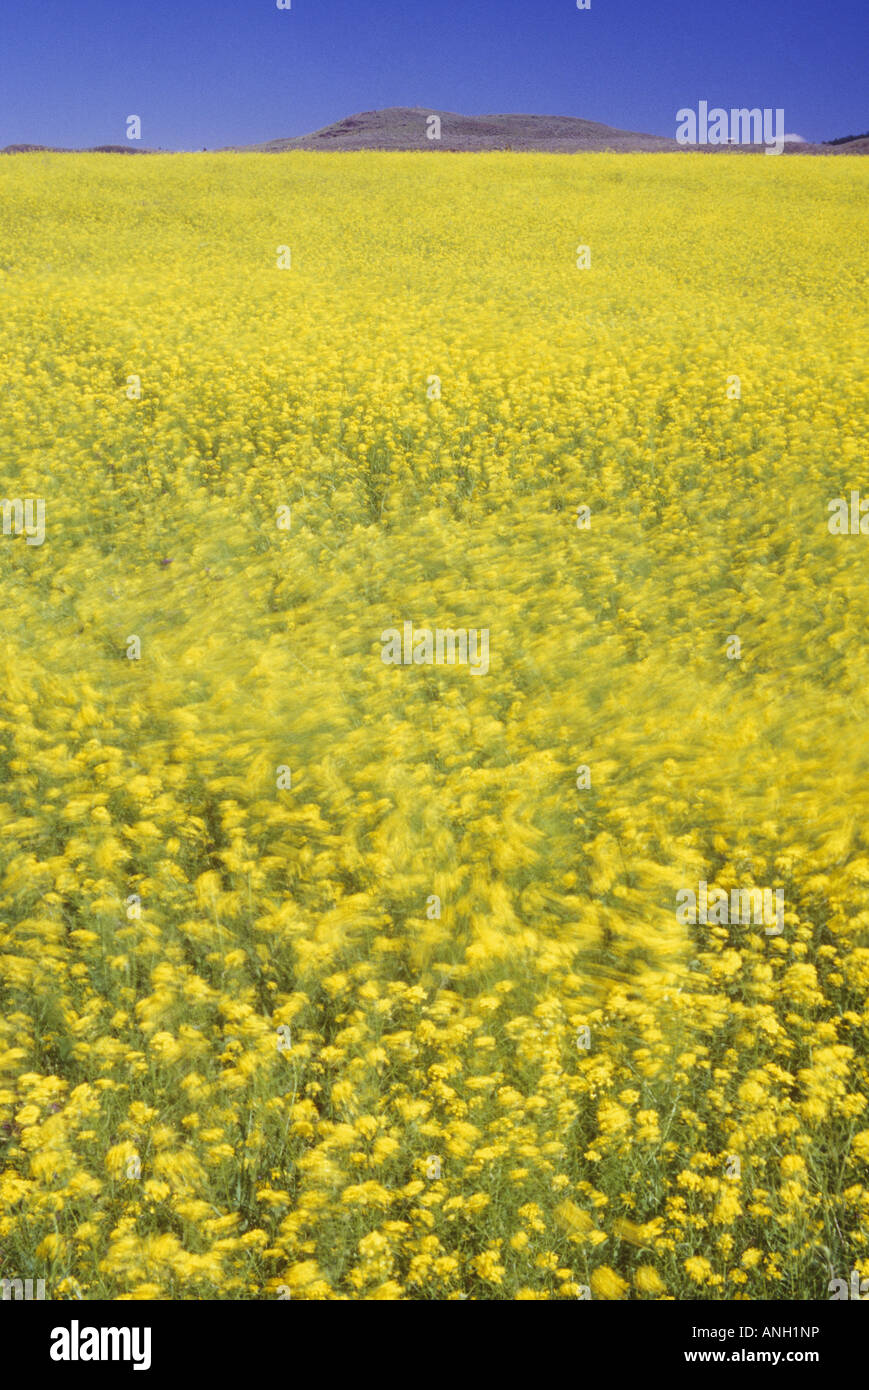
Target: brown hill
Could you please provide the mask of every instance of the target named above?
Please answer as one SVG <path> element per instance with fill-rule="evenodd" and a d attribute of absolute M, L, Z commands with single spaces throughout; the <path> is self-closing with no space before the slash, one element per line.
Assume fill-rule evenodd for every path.
<path fill-rule="evenodd" d="M 859 154 L 864 155 L 869 154 L 869 136 L 860 136 L 849 140 L 843 141 L 832 146 L 824 146 L 825 149 L 829 148 L 832 152 L 842 154 Z"/>
<path fill-rule="evenodd" d="M 130 154 L 134 155 L 139 154 L 153 153 L 153 151 L 126 145 L 104 145 L 75 150 L 71 148 L 29 144 L 11 144 L 0 149 L 0 154 L 37 153 L 79 153 L 84 152 Z"/>
<path fill-rule="evenodd" d="M 586 151 L 660 151 L 729 154 L 762 153 L 764 146 L 680 146 L 675 139 L 628 131 L 575 117 L 510 114 L 471 116 L 421 107 L 413 108 L 398 107 L 357 113 L 305 136 L 278 139 L 254 145 L 222 147 L 227 151 L 274 152 L 297 150 L 493 151 L 502 150 L 572 153 Z M 834 145 L 788 140 L 784 153 L 795 155 L 869 154 L 869 137 L 861 136 Z M 91 147 L 87 152 L 143 154 L 156 152 L 128 144 Z M 20 144 L 6 146 L 0 153 L 75 152 L 37 145 Z M 440 139 L 428 139 L 429 120 L 436 115 L 441 122 Z"/>
<path fill-rule="evenodd" d="M 704 153 L 761 153 L 764 146 L 681 146 L 672 138 L 632 132 L 575 117 L 510 114 L 471 116 L 424 107 L 411 108 L 397 107 L 358 113 L 304 136 L 274 140 L 256 145 L 228 148 L 264 152 L 329 149 L 346 150 L 430 150 L 453 151 L 509 150 L 568 153 L 601 150 L 624 151 L 697 151 Z M 834 146 L 790 141 L 784 147 L 787 154 L 867 153 L 863 139 Z M 429 117 L 437 115 L 441 123 L 441 139 L 429 139 L 427 133 Z"/>
<path fill-rule="evenodd" d="M 230 148 L 270 152 L 324 149 L 355 150 L 365 149 L 474 151 L 507 149 L 546 152 L 576 152 L 582 150 L 679 150 L 675 139 L 629 132 L 579 118 L 520 114 L 466 116 L 433 108 L 409 108 L 398 107 L 359 113 L 304 136 L 274 140 L 256 145 Z M 427 137 L 427 122 L 435 114 L 441 120 L 441 139 L 434 140 Z"/>

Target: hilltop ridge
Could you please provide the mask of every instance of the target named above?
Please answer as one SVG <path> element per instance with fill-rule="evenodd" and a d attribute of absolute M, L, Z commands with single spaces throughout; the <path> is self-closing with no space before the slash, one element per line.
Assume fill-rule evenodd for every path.
<path fill-rule="evenodd" d="M 621 129 L 578 117 L 514 113 L 473 116 L 425 107 L 393 107 L 356 113 L 310 133 L 295 137 L 282 137 L 256 144 L 221 146 L 214 152 L 251 152 L 278 153 L 296 150 L 367 150 L 472 152 L 505 150 L 548 153 L 576 153 L 588 151 L 734 153 L 734 145 L 680 145 L 676 139 Z M 834 142 L 813 144 L 793 135 L 785 135 L 785 152 L 793 154 L 869 154 L 869 136 L 844 137 Z M 164 153 L 131 144 L 105 144 L 78 151 L 57 147 L 23 143 L 7 145 L 0 153 L 71 153 L 75 152 L 131 154 Z M 736 152 L 759 153 L 763 145 L 739 146 Z M 439 123 L 439 138 L 429 138 L 435 117 Z"/>

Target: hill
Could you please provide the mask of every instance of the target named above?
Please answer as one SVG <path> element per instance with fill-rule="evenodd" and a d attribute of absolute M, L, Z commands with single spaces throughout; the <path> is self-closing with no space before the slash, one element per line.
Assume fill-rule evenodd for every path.
<path fill-rule="evenodd" d="M 360 112 L 305 136 L 276 140 L 240 148 L 271 152 L 298 149 L 353 149 L 478 151 L 507 149 L 546 152 L 575 152 L 583 150 L 676 150 L 680 148 L 674 139 L 616 129 L 600 123 L 573 117 L 514 114 L 467 116 L 434 108 L 397 108 Z M 428 139 L 428 120 L 436 115 L 441 123 L 441 139 Z"/>
<path fill-rule="evenodd" d="M 763 146 L 681 146 L 675 139 L 625 130 L 576 117 L 523 114 L 498 114 L 471 116 L 424 107 L 396 107 L 357 113 L 307 135 L 246 146 L 233 146 L 228 149 L 276 153 L 291 150 L 410 150 L 471 151 L 504 150 L 567 153 L 602 150 L 632 152 L 699 150 L 703 153 L 761 153 Z M 835 144 L 814 144 L 786 135 L 785 154 L 812 154 L 867 153 L 869 142 L 861 138 Z M 430 139 L 427 132 L 433 115 L 440 119 L 440 139 Z"/>
<path fill-rule="evenodd" d="M 152 151 L 127 145 L 110 144 L 76 150 L 68 147 L 57 147 L 34 144 L 11 144 L 0 149 L 0 154 L 33 153 L 98 153 L 137 154 L 153 153 Z"/>
<path fill-rule="evenodd" d="M 306 135 L 271 140 L 257 144 L 224 146 L 222 151 L 278 153 L 295 150 L 493 151 L 502 150 L 561 153 L 596 151 L 641 152 L 761 153 L 763 146 L 682 146 L 673 138 L 625 130 L 577 117 L 524 114 L 498 114 L 471 116 L 423 107 L 395 107 L 357 113 Z M 788 134 L 784 152 L 790 154 L 869 154 L 869 139 L 865 135 L 822 144 L 810 143 Z M 29 144 L 7 145 L 0 153 L 75 152 L 67 149 Z M 95 146 L 84 152 L 142 154 L 155 152 L 127 144 Z M 428 138 L 434 116 L 440 123 L 439 138 Z"/>

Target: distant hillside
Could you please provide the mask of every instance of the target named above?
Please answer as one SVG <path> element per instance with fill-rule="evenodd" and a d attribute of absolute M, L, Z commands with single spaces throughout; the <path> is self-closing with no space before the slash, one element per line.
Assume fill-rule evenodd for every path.
<path fill-rule="evenodd" d="M 467 151 L 506 150 L 569 153 L 587 151 L 696 151 L 708 153 L 762 153 L 763 146 L 682 146 L 674 139 L 629 131 L 575 117 L 510 114 L 471 116 L 424 107 L 411 108 L 397 107 L 358 113 L 305 136 L 278 139 L 255 145 L 228 148 L 264 152 L 299 150 L 400 150 Z M 846 144 L 812 144 L 788 135 L 785 153 L 794 154 L 866 153 L 857 140 Z M 428 139 L 428 119 L 436 115 L 441 121 L 440 139 Z"/>
<path fill-rule="evenodd" d="M 834 146 L 859 141 L 869 141 L 869 131 L 856 135 L 851 135 L 842 137 L 838 137 L 829 141 L 823 143 Z"/>
<path fill-rule="evenodd" d="M 676 150 L 680 148 L 674 139 L 625 131 L 580 118 L 518 114 L 466 116 L 433 108 L 408 108 L 399 107 L 358 113 L 306 136 L 274 140 L 261 144 L 236 148 L 270 152 L 298 149 L 353 149 L 475 151 L 508 149 L 547 152 L 574 152 L 584 150 Z M 437 140 L 427 138 L 427 122 L 434 114 L 441 120 L 441 138 Z"/>
<path fill-rule="evenodd" d="M 307 135 L 250 145 L 222 147 L 228 151 L 276 153 L 295 150 L 493 151 L 503 150 L 569 153 L 588 151 L 650 152 L 655 151 L 718 153 L 761 153 L 764 146 L 682 146 L 673 138 L 628 131 L 576 117 L 523 114 L 501 114 L 470 116 L 423 107 L 396 107 L 357 113 Z M 845 137 L 823 144 L 810 144 L 793 135 L 786 136 L 786 154 L 869 154 L 869 136 Z M 158 152 L 127 144 L 96 146 L 85 152 L 144 154 Z M 6 146 L 0 153 L 74 152 L 40 145 L 20 144 Z M 431 139 L 428 134 L 433 116 L 440 120 L 440 139 Z"/>
<path fill-rule="evenodd" d="M 825 148 L 829 148 L 834 153 L 839 154 L 864 155 L 869 154 L 869 136 L 859 136 L 830 142 Z"/>
<path fill-rule="evenodd" d="M 69 148 L 30 144 L 11 144 L 0 149 L 0 154 L 33 153 L 37 152 L 54 153 L 78 153 L 83 152 L 129 154 L 144 154 L 154 152 L 149 150 L 127 145 L 110 144 L 78 150 Z"/>

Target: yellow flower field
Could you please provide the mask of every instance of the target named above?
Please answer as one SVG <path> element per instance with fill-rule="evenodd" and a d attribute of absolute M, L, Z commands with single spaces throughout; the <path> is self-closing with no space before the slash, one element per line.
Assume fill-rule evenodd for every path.
<path fill-rule="evenodd" d="M 668 155 L 19 155 L 0 162 L 0 405 L 3 427 L 0 557 L 0 1278 L 43 1278 L 53 1299 L 827 1299 L 831 1279 L 869 1276 L 869 655 L 869 534 L 835 534 L 831 500 L 868 496 L 866 248 L 869 165 L 858 159 Z M 489 667 L 383 658 L 386 631 L 486 630 Z M 782 926 L 678 919 L 678 893 L 782 890 Z"/>

